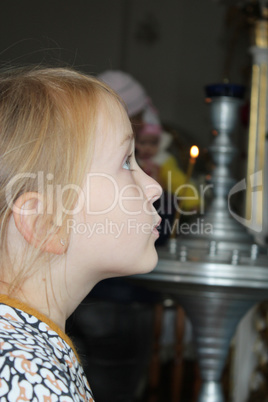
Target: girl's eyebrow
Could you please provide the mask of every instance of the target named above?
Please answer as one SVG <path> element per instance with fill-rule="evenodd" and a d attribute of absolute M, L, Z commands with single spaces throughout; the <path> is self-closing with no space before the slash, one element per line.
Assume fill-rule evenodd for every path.
<path fill-rule="evenodd" d="M 134 138 L 134 133 L 132 133 L 134 132 L 130 133 L 125 137 L 123 139 L 120 144 L 120 147 L 124 145 L 123 144 L 127 141 L 132 141 Z"/>

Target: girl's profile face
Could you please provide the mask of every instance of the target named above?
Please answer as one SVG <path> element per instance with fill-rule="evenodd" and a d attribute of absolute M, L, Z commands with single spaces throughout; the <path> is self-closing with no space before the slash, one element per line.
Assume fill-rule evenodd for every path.
<path fill-rule="evenodd" d="M 90 169 L 87 173 L 82 195 L 84 199 L 83 211 L 69 218 L 67 224 L 67 230 L 70 235 L 70 243 L 67 256 L 76 267 L 76 275 L 79 275 L 78 270 L 91 274 L 94 269 L 98 280 L 111 276 L 128 275 L 147 272 L 153 269 L 157 262 L 157 255 L 154 245 L 155 241 L 158 237 L 156 226 L 160 224 L 160 218 L 152 205 L 161 195 L 161 187 L 151 178 L 144 173 L 137 164 L 134 154 L 135 144 L 131 124 L 125 110 L 112 99 L 110 109 L 106 111 L 107 106 L 100 107 L 96 133 L 95 149 Z"/>

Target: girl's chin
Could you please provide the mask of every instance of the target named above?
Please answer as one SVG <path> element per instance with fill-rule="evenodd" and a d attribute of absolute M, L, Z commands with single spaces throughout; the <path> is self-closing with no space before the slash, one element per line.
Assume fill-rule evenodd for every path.
<path fill-rule="evenodd" d="M 158 262 L 158 255 L 155 249 L 155 255 L 148 263 L 143 265 L 138 273 L 141 274 L 145 274 L 149 273 L 154 270 Z"/>

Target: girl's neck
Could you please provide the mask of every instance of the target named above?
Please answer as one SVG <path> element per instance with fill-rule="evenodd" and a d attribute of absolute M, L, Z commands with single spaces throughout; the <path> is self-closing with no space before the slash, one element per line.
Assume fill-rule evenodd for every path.
<path fill-rule="evenodd" d="M 10 291 L 10 290 L 7 284 L 1 285 L 0 288 L 0 293 L 18 301 L 50 319 L 52 321 L 65 333 L 66 316 L 66 312 L 62 311 L 60 307 L 57 305 L 56 301 L 51 298 L 40 289 L 40 287 L 37 288 L 38 292 L 34 291 L 29 292 L 24 289 Z"/>

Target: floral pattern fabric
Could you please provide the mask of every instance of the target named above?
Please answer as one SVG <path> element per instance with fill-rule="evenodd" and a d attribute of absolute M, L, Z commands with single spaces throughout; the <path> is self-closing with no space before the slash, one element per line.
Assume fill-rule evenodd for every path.
<path fill-rule="evenodd" d="M 94 402 L 92 394 L 82 367 L 70 345 L 54 330 L 46 323 L 40 320 L 36 317 L 16 308 L 0 303 L 0 400 L 14 402 L 30 401 L 43 402 L 79 402 L 83 401 Z"/>

